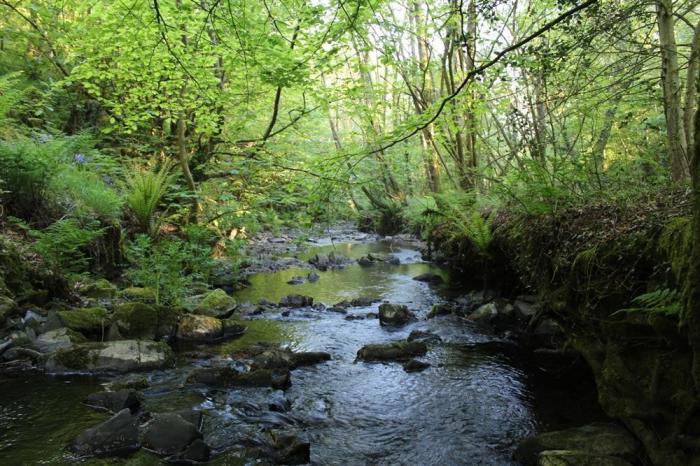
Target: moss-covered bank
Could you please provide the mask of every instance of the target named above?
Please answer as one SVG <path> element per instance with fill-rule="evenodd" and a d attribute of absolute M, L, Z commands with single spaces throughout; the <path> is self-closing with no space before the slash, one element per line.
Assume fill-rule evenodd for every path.
<path fill-rule="evenodd" d="M 490 287 L 505 287 L 513 291 L 529 291 L 539 295 L 547 310 L 565 329 L 570 344 L 583 354 L 595 374 L 601 405 L 609 414 L 625 423 L 643 443 L 652 462 L 658 465 L 677 465 L 700 464 L 700 401 L 692 379 L 692 356 L 679 302 L 646 308 L 631 300 L 640 295 L 660 290 L 673 290 L 673 296 L 682 296 L 690 255 L 689 199 L 682 193 L 664 193 L 657 196 L 641 199 L 631 207 L 599 203 L 548 215 L 500 214 L 494 223 L 493 240 L 486 254 L 480 252 L 465 238 L 460 241 L 448 241 L 437 232 L 434 239 L 436 249 L 469 285 L 476 286 L 484 279 Z M 631 307 L 637 310 L 617 312 Z"/>

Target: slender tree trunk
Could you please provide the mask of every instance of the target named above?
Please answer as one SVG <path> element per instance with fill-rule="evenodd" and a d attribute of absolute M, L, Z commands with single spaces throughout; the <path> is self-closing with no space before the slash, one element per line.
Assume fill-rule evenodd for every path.
<path fill-rule="evenodd" d="M 196 221 L 200 217 L 201 211 L 200 205 L 197 198 L 197 188 L 189 166 L 189 158 L 187 149 L 186 130 L 186 123 L 185 116 L 182 116 L 177 120 L 176 129 L 177 153 L 182 172 L 189 190 L 191 191 L 192 199 L 192 205 L 190 215 L 192 219 Z"/>
<path fill-rule="evenodd" d="M 695 137 L 693 125 L 694 115 L 696 111 L 700 107 L 696 105 L 696 96 L 697 90 L 693 83 L 700 67 L 700 20 L 695 27 L 693 37 L 691 44 L 690 54 L 687 68 L 687 72 L 684 113 L 683 114 L 683 124 L 686 137 L 686 147 L 692 150 L 694 147 Z"/>
<path fill-rule="evenodd" d="M 675 34 L 672 0 L 656 0 L 657 20 L 659 35 L 659 41 L 662 63 L 662 71 L 661 80 L 663 89 L 664 109 L 667 128 L 667 138 L 672 180 L 679 183 L 688 177 L 688 161 L 686 155 L 687 150 L 684 127 L 682 123 L 680 95 L 681 91 L 677 50 Z"/>

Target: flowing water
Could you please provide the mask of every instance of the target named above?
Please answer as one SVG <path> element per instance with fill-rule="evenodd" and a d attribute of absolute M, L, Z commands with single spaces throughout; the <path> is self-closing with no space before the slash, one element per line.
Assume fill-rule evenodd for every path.
<path fill-rule="evenodd" d="M 152 386 L 144 392 L 148 409 L 155 412 L 193 406 L 206 412 L 204 431 L 206 440 L 219 453 L 211 464 L 254 464 L 254 460 L 244 459 L 240 445 L 263 429 L 299 433 L 310 441 L 312 465 L 514 465 L 511 456 L 518 440 L 541 431 L 564 427 L 602 418 L 591 382 L 585 378 L 568 384 L 539 370 L 536 363 L 512 345 L 485 334 L 454 316 L 424 320 L 431 305 L 444 300 L 448 292 L 411 279 L 427 270 L 448 276 L 432 265 L 422 262 L 418 252 L 387 241 L 319 245 L 306 253 L 338 251 L 354 259 L 370 252 L 391 253 L 401 258 L 401 265 L 378 264 L 367 269 L 356 265 L 320 273 L 319 282 L 288 286 L 289 278 L 310 272 L 304 268 L 252 275 L 250 287 L 237 293 L 239 301 L 278 300 L 291 292 L 311 296 L 318 302 L 330 305 L 342 300 L 366 296 L 406 305 L 417 313 L 418 321 L 398 329 L 381 328 L 377 319 L 347 320 L 343 314 L 309 309 L 270 313 L 245 322 L 247 335 L 213 348 L 219 359 L 258 341 L 278 342 L 298 351 L 328 351 L 333 357 L 329 362 L 292 371 L 292 386 L 283 394 L 270 389 L 208 390 L 188 387 L 182 383 L 189 367 L 212 365 L 212 360 L 183 361 L 178 369 L 147 374 Z M 78 403 L 89 393 L 101 389 L 99 378 L 43 379 L 29 378 L 0 379 L 0 464 L 68 464 L 72 461 L 63 448 L 77 433 L 107 417 L 92 411 Z M 423 359 L 432 366 L 420 373 L 406 373 L 401 365 L 355 362 L 355 355 L 362 345 L 404 339 L 415 329 L 432 331 L 442 338 Z M 90 460 L 85 464 L 158 464 L 160 460 L 142 451 L 127 460 Z M 269 399 L 284 397 L 292 404 L 287 414 L 269 411 Z M 363 308 L 349 308 L 349 315 L 376 312 L 379 303 Z"/>

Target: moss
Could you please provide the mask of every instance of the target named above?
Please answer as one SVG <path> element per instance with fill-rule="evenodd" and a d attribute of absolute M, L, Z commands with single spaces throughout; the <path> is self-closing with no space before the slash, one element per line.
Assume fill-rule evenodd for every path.
<path fill-rule="evenodd" d="M 15 301 L 8 297 L 0 295 L 0 325 L 4 322 L 6 318 L 10 317 L 13 314 L 17 308 Z"/>
<path fill-rule="evenodd" d="M 81 292 L 85 297 L 98 299 L 107 298 L 111 298 L 115 296 L 117 291 L 116 287 L 106 279 L 99 279 L 94 282 L 87 285 L 82 288 Z"/>
<path fill-rule="evenodd" d="M 58 316 L 63 325 L 69 329 L 81 332 L 94 333 L 101 332 L 109 326 L 109 321 L 106 309 L 99 307 L 94 307 L 90 308 L 78 308 L 70 310 L 57 312 Z"/>
<path fill-rule="evenodd" d="M 114 318 L 117 323 L 122 334 L 127 337 L 149 337 L 154 338 L 157 332 L 159 320 L 158 317 L 158 312 L 154 306 L 138 302 L 133 302 L 120 305 L 115 308 Z"/>
<path fill-rule="evenodd" d="M 688 272 L 690 263 L 691 241 L 691 219 L 687 217 L 677 217 L 668 222 L 663 228 L 658 239 L 658 248 L 663 258 L 669 262 L 672 273 L 677 284 L 682 284 Z"/>
<path fill-rule="evenodd" d="M 172 349 L 168 344 L 163 341 L 158 342 L 151 342 L 147 343 L 146 348 L 147 350 L 154 351 L 159 353 L 163 353 L 165 357 L 164 360 L 164 367 L 174 366 L 176 362 L 176 358 L 174 353 Z"/>
<path fill-rule="evenodd" d="M 207 315 L 217 317 L 224 315 L 234 309 L 236 305 L 236 300 L 230 296 L 222 289 L 217 289 L 207 294 L 199 303 L 195 308 L 195 312 L 198 314 Z"/>
<path fill-rule="evenodd" d="M 56 352 L 54 358 L 59 365 L 68 369 L 79 370 L 84 370 L 89 368 L 95 363 L 96 355 L 96 351 L 105 347 L 105 345 L 93 343 L 93 344 L 88 343 L 86 344 L 82 344 L 70 349 L 61 349 Z"/>
<path fill-rule="evenodd" d="M 123 298 L 132 301 L 136 301 L 144 303 L 155 303 L 157 294 L 153 288 L 131 287 L 123 290 L 118 294 Z"/>

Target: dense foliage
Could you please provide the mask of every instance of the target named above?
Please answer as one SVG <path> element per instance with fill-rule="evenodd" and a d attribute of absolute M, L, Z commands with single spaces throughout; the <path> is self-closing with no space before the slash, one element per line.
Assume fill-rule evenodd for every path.
<path fill-rule="evenodd" d="M 126 279 L 137 285 L 154 285 L 147 271 L 177 266 L 181 276 L 156 275 L 174 288 L 184 289 L 203 278 L 207 266 L 184 261 L 238 250 L 237 242 L 261 230 L 353 217 L 364 225 L 387 232 L 406 229 L 428 236 L 438 225 L 486 250 L 491 239 L 490 224 L 495 212 L 507 208 L 532 213 L 551 213 L 597 198 L 623 204 L 672 183 L 685 184 L 690 174 L 700 35 L 696 2 L 657 0 L 645 3 L 622 0 L 496 2 L 439 0 L 322 2 L 160 1 L 1 1 L 3 24 L 0 48 L 0 195 L 3 225 L 11 229 L 21 225 L 39 255 L 50 267 L 75 272 L 127 267 Z M 212 234 L 212 241 L 190 242 L 187 225 L 198 225 Z"/>

